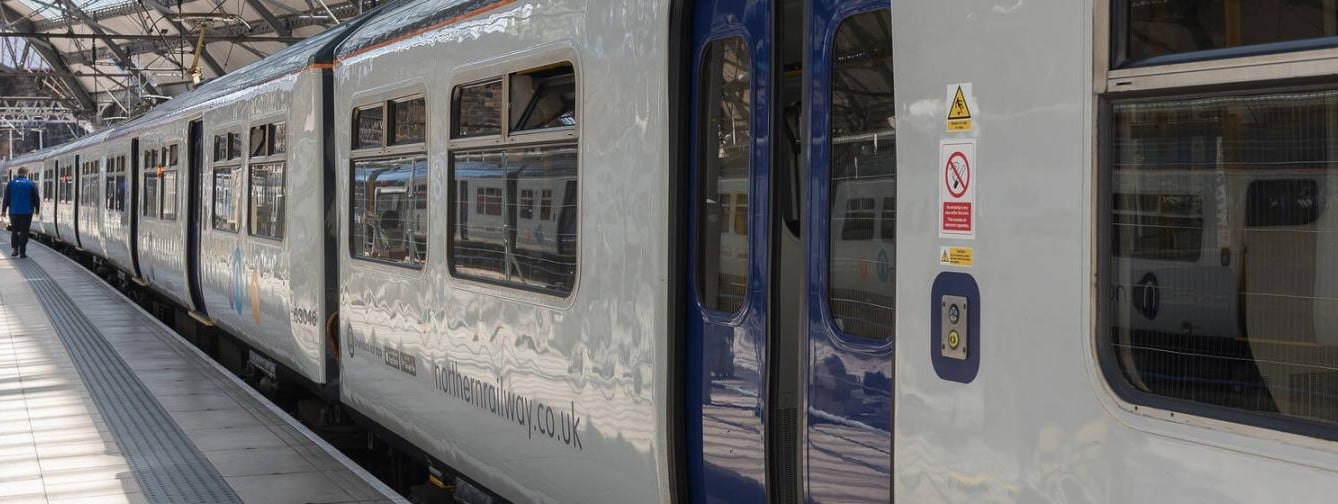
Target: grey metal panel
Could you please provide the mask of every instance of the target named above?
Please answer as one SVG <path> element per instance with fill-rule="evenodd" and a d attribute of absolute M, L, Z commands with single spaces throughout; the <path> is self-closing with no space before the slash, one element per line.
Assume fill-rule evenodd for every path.
<path fill-rule="evenodd" d="M 1197 502 L 1230 503 L 1324 501 L 1338 490 L 1338 444 L 1178 414 L 1171 415 L 1123 404 L 1113 395 L 1097 362 L 1098 301 L 1114 294 L 1097 290 L 1097 236 L 1110 231 L 1097 225 L 1100 197 L 1113 191 L 1096 175 L 1097 143 L 1096 127 L 1101 114 L 1093 80 L 1106 51 L 1107 3 L 1094 1 L 1002 2 L 968 0 L 949 2 L 895 2 L 892 16 L 896 73 L 898 186 L 897 223 L 897 300 L 912 300 L 897 315 L 893 481 L 898 502 L 1033 502 L 1072 503 Z M 972 309 L 985 331 L 972 351 L 981 357 L 980 377 L 968 385 L 939 379 L 933 368 L 930 304 L 917 302 L 930 293 L 934 278 L 944 271 L 966 271 L 979 282 L 982 309 Z M 939 238 L 939 188 L 943 182 L 940 141 L 965 137 L 977 140 L 977 237 L 970 241 Z M 1271 68 L 1261 60 L 1224 62 L 1215 75 L 1262 76 L 1272 80 L 1333 70 L 1333 63 L 1304 68 L 1275 61 Z M 945 130 L 947 85 L 972 82 L 974 131 L 954 134 Z M 1139 71 L 1112 73 L 1111 80 L 1128 79 L 1139 90 L 1206 83 L 1205 75 L 1136 77 Z M 974 247 L 974 265 L 966 269 L 939 265 L 936 251 L 948 245 Z"/>
<path fill-rule="evenodd" d="M 370 42 L 373 49 L 346 51 L 334 72 L 336 93 L 334 110 L 339 224 L 341 355 L 341 396 L 344 402 L 506 498 L 518 502 L 640 503 L 669 501 L 667 389 L 674 372 L 667 369 L 668 321 L 668 204 L 664 197 L 669 179 L 667 43 L 669 2 L 640 0 L 499 2 L 494 9 L 391 43 Z M 577 72 L 580 199 L 579 279 L 573 293 L 564 298 L 454 278 L 447 269 L 448 132 L 452 86 L 564 61 L 572 62 Z M 379 99 L 424 92 L 427 106 L 430 214 L 427 262 L 420 271 L 349 258 L 351 108 Z M 451 9 L 461 2 L 422 2 L 368 23 L 370 32 L 390 28 L 383 19 L 411 20 L 414 15 L 449 17 L 416 9 Z M 506 403 L 523 416 L 542 403 L 541 416 L 553 415 L 558 432 L 574 423 L 577 435 L 549 434 L 526 419 L 506 415 Z M 460 383 L 482 387 L 486 392 L 465 396 Z M 495 410 L 478 401 L 498 396 Z"/>
<path fill-rule="evenodd" d="M 321 185 L 324 170 L 320 71 L 301 71 L 255 87 L 249 93 L 232 95 L 215 102 L 204 116 L 206 141 L 229 132 L 247 134 L 250 127 L 279 121 L 287 124 L 285 164 L 285 236 L 280 241 L 249 234 L 250 194 L 241 194 L 236 203 L 244 208 L 238 232 L 215 229 L 212 224 L 212 204 L 204 204 L 199 256 L 201 287 L 207 311 L 220 326 L 317 384 L 326 383 L 326 350 L 324 317 L 292 317 L 295 309 L 304 314 L 324 314 L 324 246 L 325 194 Z M 221 164 L 212 159 L 212 149 L 206 149 L 200 192 L 202 201 L 214 202 L 213 167 Z M 239 174 L 249 181 L 250 152 L 244 152 Z"/>
<path fill-rule="evenodd" d="M 192 502 L 241 503 L 240 499 L 214 467 L 197 448 L 101 334 L 94 323 L 85 316 L 47 273 L 31 261 L 20 261 L 17 267 L 30 284 L 77 369 L 84 384 L 130 466 L 136 480 L 151 502 Z"/>
<path fill-rule="evenodd" d="M 180 152 L 177 179 L 177 218 L 173 220 L 142 215 L 145 192 L 142 187 L 144 173 L 151 173 L 150 168 L 142 168 L 140 176 L 140 201 L 136 202 L 136 211 L 141 213 L 138 223 L 138 257 L 142 277 L 149 282 L 150 288 L 164 295 L 184 307 L 193 308 L 186 276 L 186 192 L 190 166 L 186 150 L 187 118 L 179 117 L 174 121 L 143 132 L 140 138 L 140 154 L 147 149 L 161 149 L 164 145 L 177 144 Z"/>

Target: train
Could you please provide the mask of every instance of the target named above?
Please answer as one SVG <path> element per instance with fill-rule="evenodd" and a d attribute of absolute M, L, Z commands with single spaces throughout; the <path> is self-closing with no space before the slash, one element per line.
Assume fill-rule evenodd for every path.
<path fill-rule="evenodd" d="M 599 503 L 1312 502 L 1338 493 L 1338 60 L 1338 9 L 1330 2 L 737 0 L 404 0 L 389 2 L 96 134 L 5 161 L 5 169 L 27 168 L 43 193 L 34 233 L 242 341 L 250 364 L 297 383 L 398 447 L 436 483 L 470 502 Z"/>

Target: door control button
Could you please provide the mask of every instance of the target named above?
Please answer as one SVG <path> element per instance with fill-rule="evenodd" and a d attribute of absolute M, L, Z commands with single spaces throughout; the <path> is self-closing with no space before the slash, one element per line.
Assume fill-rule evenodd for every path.
<path fill-rule="evenodd" d="M 967 359 L 970 351 L 969 344 L 968 322 L 970 318 L 969 305 L 966 298 L 962 296 L 944 295 L 941 299 L 940 307 L 941 315 L 940 352 L 943 357 L 960 360 Z"/>

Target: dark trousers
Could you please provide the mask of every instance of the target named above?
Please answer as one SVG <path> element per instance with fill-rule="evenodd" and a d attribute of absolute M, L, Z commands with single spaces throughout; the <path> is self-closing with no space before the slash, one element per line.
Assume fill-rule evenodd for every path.
<path fill-rule="evenodd" d="M 26 247 L 29 237 L 29 231 L 33 216 L 32 214 L 11 214 L 10 218 L 12 230 L 11 233 L 11 243 L 16 251 L 22 254 L 26 254 Z"/>

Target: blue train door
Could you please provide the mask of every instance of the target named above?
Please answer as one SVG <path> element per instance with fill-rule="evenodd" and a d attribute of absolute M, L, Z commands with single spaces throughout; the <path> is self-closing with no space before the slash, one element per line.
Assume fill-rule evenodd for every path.
<path fill-rule="evenodd" d="M 803 469 L 805 501 L 829 503 L 883 503 L 891 501 L 893 349 L 896 323 L 896 247 L 897 225 L 896 133 L 890 5 L 886 0 L 811 0 L 811 37 L 807 50 L 807 146 L 806 285 L 806 378 Z"/>
<path fill-rule="evenodd" d="M 772 56 L 772 0 L 707 0 L 694 3 L 691 19 L 692 43 L 691 155 L 686 208 L 689 213 L 688 260 L 691 289 L 687 289 L 686 318 L 688 372 L 685 404 L 689 491 L 693 502 L 763 503 L 767 498 L 767 383 L 769 343 L 769 168 L 770 108 Z"/>
<path fill-rule="evenodd" d="M 684 408 L 689 492 L 693 502 L 797 503 L 802 502 L 889 502 L 891 498 L 892 337 L 895 326 L 895 133 L 889 3 L 885 0 L 703 0 L 694 4 L 691 19 L 690 159 L 686 195 L 688 288 L 684 294 L 687 375 Z"/>

